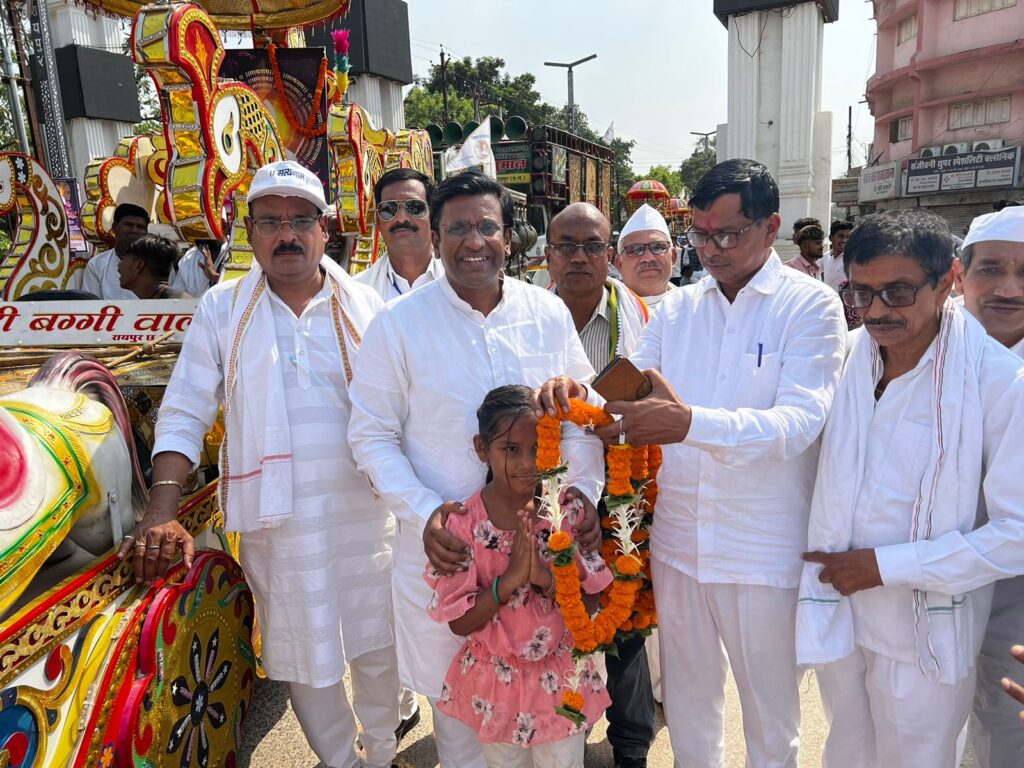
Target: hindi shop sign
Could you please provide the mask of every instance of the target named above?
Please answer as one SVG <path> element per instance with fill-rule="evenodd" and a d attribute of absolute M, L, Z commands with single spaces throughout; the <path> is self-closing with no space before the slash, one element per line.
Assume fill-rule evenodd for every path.
<path fill-rule="evenodd" d="M 492 149 L 495 159 L 497 180 L 506 185 L 529 185 L 531 179 L 530 175 L 531 153 L 530 145 L 525 142 L 500 142 L 492 144 Z"/>
<path fill-rule="evenodd" d="M 862 168 L 860 179 L 859 198 L 860 203 L 893 198 L 900 196 L 900 162 L 891 162 L 879 165 Z"/>
<path fill-rule="evenodd" d="M 859 178 L 856 177 L 852 178 L 840 178 L 832 179 L 831 197 L 831 201 L 834 205 L 845 207 L 857 204 L 859 192 Z"/>
<path fill-rule="evenodd" d="M 175 300 L 30 302 L 0 302 L 0 347 L 95 346 L 109 346 L 121 344 L 140 344 L 154 340 L 169 332 L 173 332 L 167 343 L 180 343 L 191 321 L 197 299 Z"/>
<path fill-rule="evenodd" d="M 969 190 L 988 188 L 1009 187 L 1014 185 L 1019 175 L 1021 150 L 1019 146 L 1003 150 L 946 155 L 930 158 L 913 159 L 908 161 L 906 194 L 911 195 L 924 193 Z"/>

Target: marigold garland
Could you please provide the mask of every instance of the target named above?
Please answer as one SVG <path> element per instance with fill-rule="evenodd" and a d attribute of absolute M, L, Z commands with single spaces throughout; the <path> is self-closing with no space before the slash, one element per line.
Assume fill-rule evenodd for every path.
<path fill-rule="evenodd" d="M 616 510 L 600 520 L 605 536 L 600 552 L 615 576 L 610 587 L 601 595 L 599 612 L 592 618 L 582 602 L 579 570 L 573 558 L 576 548 L 568 531 L 557 530 L 549 537 L 548 548 L 554 559 L 552 570 L 555 582 L 555 598 L 574 645 L 574 654 L 584 657 L 634 632 L 648 633 L 657 623 L 652 591 L 650 587 L 649 525 L 657 495 L 657 486 L 654 479 L 662 460 L 661 446 L 632 446 L 625 444 L 607 446 L 606 453 L 608 473 L 607 504 Z M 537 468 L 544 482 L 549 483 L 562 471 L 561 438 L 562 421 L 569 421 L 581 427 L 599 427 L 612 423 L 614 419 L 601 409 L 578 400 L 570 400 L 568 412 L 558 408 L 557 416 L 544 415 L 538 422 Z M 579 724 L 583 702 L 577 675 L 570 682 L 570 689 L 563 692 L 562 705 L 555 709 Z"/>
<path fill-rule="evenodd" d="M 290 127 L 305 138 L 317 138 L 326 134 L 326 121 L 322 122 L 320 126 L 316 126 L 321 101 L 326 82 L 327 62 L 326 58 L 322 59 L 317 77 L 317 84 L 312 101 L 310 113 L 305 123 L 300 123 L 293 110 L 284 85 L 282 73 L 277 58 L 276 45 L 271 44 L 268 49 L 271 69 L 275 89 L 279 95 L 286 119 Z"/>

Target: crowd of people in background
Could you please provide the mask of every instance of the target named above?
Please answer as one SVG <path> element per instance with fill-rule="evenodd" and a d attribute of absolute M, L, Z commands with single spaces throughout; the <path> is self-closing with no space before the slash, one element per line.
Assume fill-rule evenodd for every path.
<path fill-rule="evenodd" d="M 179 549 L 190 562 L 194 542 L 174 518 L 178 499 L 221 404 L 226 426 L 219 491 L 227 529 L 241 533 L 241 562 L 256 598 L 266 673 L 289 684 L 294 710 L 314 752 L 330 768 L 391 766 L 401 739 L 420 719 L 415 694 L 427 697 L 442 768 L 582 766 L 586 729 L 555 713 L 553 703 L 572 664 L 543 542 L 551 532 L 536 515 L 536 418 L 576 398 L 604 408 L 616 421 L 594 430 L 564 427 L 567 494 L 583 592 L 598 592 L 611 578 L 594 552 L 601 539 L 598 504 L 605 481 L 602 441 L 663 446 L 659 502 L 650 539 L 659 630 L 621 642 L 603 672 L 587 665 L 587 724 L 606 716 L 616 768 L 646 767 L 661 701 L 677 766 L 723 765 L 725 684 L 730 668 L 739 690 L 748 766 L 798 766 L 801 675 L 815 668 L 830 728 L 823 763 L 829 768 L 954 766 L 966 731 L 982 768 L 1013 768 L 1024 764 L 1024 740 L 1011 646 L 1024 640 L 1024 500 L 1018 481 L 1024 408 L 1024 206 L 976 219 L 956 256 L 946 222 L 922 210 L 888 211 L 829 225 L 799 220 L 791 236 L 800 255 L 784 265 L 775 249 L 782 225 L 776 180 L 755 160 L 729 160 L 708 171 L 691 194 L 692 224 L 681 249 L 658 210 L 642 206 L 617 234 L 598 207 L 576 202 L 550 220 L 544 253 L 552 284 L 545 290 L 503 275 L 511 245 L 512 203 L 505 188 L 473 170 L 434 184 L 414 170 L 391 170 L 375 187 L 376 218 L 387 254 L 354 280 L 326 254 L 332 237 L 320 180 L 292 162 L 273 163 L 257 172 L 248 194 L 253 267 L 242 280 L 205 287 L 159 413 L 150 509 L 120 550 L 144 582 L 162 575 Z M 95 258 L 91 287 L 150 298 L 176 290 L 165 242 L 141 233 L 147 217 L 119 209 L 116 248 Z M 637 401 L 605 403 L 589 385 L 596 372 L 621 356 L 646 373 L 652 392 Z M 672 274 L 684 259 L 707 274 L 691 285 Z M 211 260 L 194 259 L 209 284 Z M 352 705 L 342 680 L 351 673 Z"/>

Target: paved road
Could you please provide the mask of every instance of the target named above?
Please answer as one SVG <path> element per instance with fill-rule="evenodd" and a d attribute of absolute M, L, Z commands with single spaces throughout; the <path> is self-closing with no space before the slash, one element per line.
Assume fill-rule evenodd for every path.
<path fill-rule="evenodd" d="M 288 703 L 287 686 L 262 679 L 258 684 L 253 709 L 246 723 L 243 748 L 239 768 L 320 768 L 320 764 L 309 748 Z M 826 727 L 813 674 L 805 678 L 801 691 L 803 718 L 800 768 L 819 768 Z M 421 698 L 421 706 L 424 716 L 419 726 L 406 737 L 401 746 L 398 762 L 407 768 L 435 768 L 438 764 L 429 716 L 429 708 Z M 734 686 L 730 680 L 726 708 L 726 768 L 743 768 L 745 755 L 739 705 Z M 588 741 L 585 768 L 612 768 L 611 750 L 605 738 L 606 722 L 602 720 L 593 730 Z M 649 757 L 649 768 L 673 768 L 672 754 L 667 731 L 659 709 L 658 735 Z"/>

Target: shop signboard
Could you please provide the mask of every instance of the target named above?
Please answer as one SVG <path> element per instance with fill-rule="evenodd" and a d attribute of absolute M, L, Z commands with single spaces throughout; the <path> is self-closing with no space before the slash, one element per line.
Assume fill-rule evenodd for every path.
<path fill-rule="evenodd" d="M 897 161 L 873 166 L 866 167 L 861 171 L 858 202 L 868 202 L 898 197 L 900 193 L 900 163 Z"/>
<path fill-rule="evenodd" d="M 939 192 L 971 190 L 1014 186 L 1019 176 L 1020 168 L 1021 147 L 1017 146 L 1002 150 L 953 154 L 927 158 L 912 159 L 908 161 L 906 194 L 913 195 Z"/>
<path fill-rule="evenodd" d="M 498 142 L 492 144 L 492 149 L 495 159 L 497 180 L 507 186 L 530 185 L 531 148 L 528 142 Z"/>
<path fill-rule="evenodd" d="M 856 205 L 858 201 L 859 191 L 859 178 L 842 178 L 832 179 L 831 198 L 831 202 L 838 206 L 847 206 Z"/>

